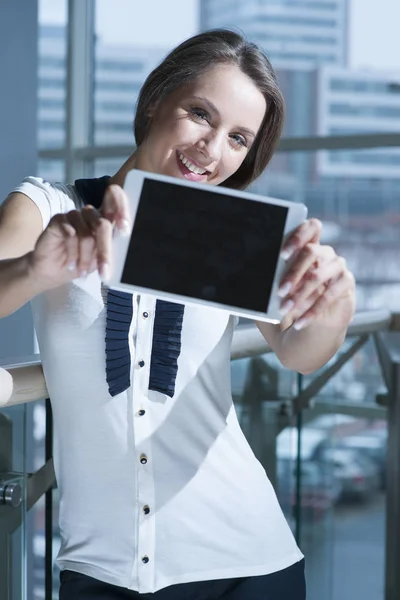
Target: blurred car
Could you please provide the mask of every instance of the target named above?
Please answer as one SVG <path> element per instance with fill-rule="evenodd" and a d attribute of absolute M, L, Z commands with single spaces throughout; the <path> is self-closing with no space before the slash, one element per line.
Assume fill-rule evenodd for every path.
<path fill-rule="evenodd" d="M 350 448 L 340 447 L 324 449 L 320 457 L 322 461 L 332 465 L 334 477 L 340 482 L 342 490 L 342 500 L 353 499 L 363 501 L 368 500 L 379 488 L 380 478 L 378 468 L 374 462 L 363 456 L 358 452 Z"/>
<path fill-rule="evenodd" d="M 348 436 L 340 440 L 340 447 L 356 450 L 373 461 L 379 471 L 380 485 L 381 489 L 384 489 L 386 485 L 386 467 L 387 445 L 387 436 L 383 433 L 377 434 L 373 432 L 376 430 L 365 430 L 360 434 Z"/>
<path fill-rule="evenodd" d="M 323 517 L 326 513 L 338 500 L 341 496 L 342 492 L 341 483 L 328 475 L 321 465 L 314 461 L 303 460 L 301 465 L 300 472 L 300 500 L 301 514 L 304 519 L 311 522 L 316 521 Z M 280 459 L 277 464 L 277 495 L 283 510 L 289 516 L 293 516 L 297 507 L 296 480 L 297 471 L 295 463 L 289 459 Z"/>

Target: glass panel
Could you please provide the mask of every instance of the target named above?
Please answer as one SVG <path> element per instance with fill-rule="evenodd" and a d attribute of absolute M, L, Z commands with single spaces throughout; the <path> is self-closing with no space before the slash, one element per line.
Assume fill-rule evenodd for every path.
<path fill-rule="evenodd" d="M 298 522 L 297 537 L 299 545 L 306 559 L 307 596 L 308 600 L 332 599 L 333 557 L 333 548 L 332 543 L 334 535 L 334 507 L 339 498 L 340 490 L 338 485 L 333 476 L 331 465 L 325 461 L 320 461 L 315 455 L 315 449 L 322 445 L 330 447 L 332 443 L 331 436 L 327 433 L 312 428 L 307 421 L 304 414 L 300 414 L 297 420 L 297 427 L 285 430 L 281 437 L 291 435 L 292 443 L 293 461 L 298 460 L 293 473 L 294 485 L 298 485 L 298 501 L 295 505 L 298 509 Z M 299 444 L 300 453 L 296 452 Z"/>
<path fill-rule="evenodd" d="M 67 69 L 66 64 L 67 42 L 66 31 L 67 17 L 67 0 L 39 0 L 39 32 L 38 49 L 39 55 L 38 70 L 38 145 L 40 149 L 61 147 L 65 146 L 66 100 L 66 85 Z"/>
<path fill-rule="evenodd" d="M 43 600 L 45 587 L 44 538 L 44 496 L 42 496 L 29 512 L 27 516 L 30 534 L 27 541 L 28 563 L 28 574 L 29 588 L 32 592 L 33 600 Z M 32 448 L 30 454 L 32 464 L 31 467 L 32 473 L 38 470 L 45 464 L 45 442 L 46 416 L 45 401 L 39 401 L 32 404 L 32 423 L 33 435 L 31 439 Z"/>
<path fill-rule="evenodd" d="M 26 405 L 16 405 L 6 408 L 2 408 L 0 412 L 0 429 L 1 451 L 0 455 L 1 459 L 0 472 L 14 472 L 24 474 L 26 471 L 26 424 L 27 414 Z"/>
<path fill-rule="evenodd" d="M 202 0 L 200 30 L 216 27 L 235 27 L 243 31 L 249 39 L 263 47 L 277 73 L 287 104 L 286 137 L 400 131 L 400 78 L 397 61 L 400 50 L 400 44 L 395 23 L 400 19 L 400 8 L 397 0 L 385 0 L 384 7 L 370 0 L 366 11 L 365 0 L 304 1 L 282 0 L 226 0 L 222 3 L 216 0 Z M 372 48 L 369 38 L 376 42 Z"/>
<path fill-rule="evenodd" d="M 5 600 L 23 600 L 26 598 L 25 545 L 25 524 L 23 518 L 25 511 L 25 478 L 16 473 L 0 474 L 0 485 L 11 490 L 15 499 L 18 494 L 23 499 L 19 506 L 13 506 L 0 504 L 0 597 Z"/>
<path fill-rule="evenodd" d="M 330 581 L 329 599 L 334 600 L 349 600 L 356 597 L 374 600 L 383 598 L 385 542 L 385 494 L 387 434 L 386 411 L 375 403 L 376 393 L 384 386 L 372 343 L 368 343 L 336 374 L 313 400 L 313 408 L 303 411 L 302 420 L 302 468 L 307 460 L 315 464 L 323 471 L 332 505 L 328 521 L 313 523 L 309 531 L 311 537 L 305 535 L 305 519 L 303 514 L 301 546 L 307 558 L 307 575 L 311 600 L 327 596 L 326 580 Z M 320 559 L 324 554 L 330 557 L 331 571 L 321 578 Z M 321 372 L 305 378 L 303 385 L 307 386 Z M 308 492 L 304 479 L 301 484 L 302 496 Z"/>
<path fill-rule="evenodd" d="M 185 3 L 184 8 L 180 0 L 176 0 L 166 3 L 161 0 L 157 0 L 151 3 L 133 3 L 129 0 L 117 0 L 110 4 L 109 0 L 96 0 L 95 48 L 94 95 L 94 143 L 100 145 L 107 144 L 133 144 L 133 122 L 136 100 L 141 86 L 145 78 L 169 50 L 174 45 L 197 31 L 197 2 Z M 170 23 L 171 14 L 179 14 L 179 19 L 174 20 L 174 27 L 166 27 L 164 23 Z"/>
<path fill-rule="evenodd" d="M 384 599 L 386 503 L 384 484 L 387 435 L 387 427 L 385 419 L 369 419 L 356 419 L 354 423 L 355 433 L 338 433 L 337 446 L 344 446 L 344 460 L 349 456 L 354 456 L 354 462 L 360 465 L 358 475 L 354 469 L 353 480 L 358 486 L 353 497 L 349 494 L 335 509 L 335 533 L 334 556 L 335 571 L 333 600 L 349 600 L 356 596 L 369 600 Z M 357 591 L 355 595 L 350 592 L 349 588 Z M 343 452 L 338 449 L 336 453 Z M 349 469 L 350 463 L 345 468 Z"/>
<path fill-rule="evenodd" d="M 297 388 L 297 374 L 283 367 L 274 354 L 270 353 L 261 357 L 236 360 L 231 362 L 231 373 L 232 391 L 236 410 L 241 427 L 257 457 L 263 465 L 280 501 L 284 513 L 293 531 L 296 532 L 295 497 L 296 444 L 293 445 L 294 438 L 292 434 L 294 428 L 287 425 L 296 425 L 287 415 L 286 408 Z"/>
<path fill-rule="evenodd" d="M 31 590 L 32 600 L 43 600 L 45 593 L 45 496 L 42 496 L 31 509 L 26 516 L 27 530 L 28 534 L 26 547 L 28 568 L 27 573 L 28 589 Z M 32 408 L 32 425 L 33 437 L 31 441 L 32 447 L 27 454 L 31 460 L 30 471 L 35 472 L 41 468 L 45 463 L 46 408 L 44 399 L 31 404 Z M 58 490 L 53 490 L 53 539 L 52 544 L 53 564 L 60 547 L 60 539 L 58 523 Z M 53 588 L 54 598 L 58 598 L 59 580 L 59 568 L 54 564 L 53 573 Z"/>
<path fill-rule="evenodd" d="M 1 490 L 0 513 L 0 598 L 7 600 L 23 600 L 26 594 L 25 547 L 26 534 L 24 517 L 26 513 L 25 500 L 25 465 L 26 447 L 25 443 L 26 427 L 26 406 L 20 405 L 1 410 L 0 415 L 0 484 Z M 4 504 L 5 492 L 8 501 Z"/>
<path fill-rule="evenodd" d="M 359 597 L 375 600 L 383 597 L 384 572 L 386 451 L 387 439 L 386 411 L 376 403 L 376 395 L 384 386 L 373 343 L 369 341 L 322 389 L 309 408 L 296 417 L 287 417 L 287 403 L 296 395 L 298 384 L 304 389 L 330 365 L 312 375 L 298 378 L 296 374 L 283 368 L 273 354 L 231 362 L 232 388 L 239 421 L 249 442 L 265 469 L 276 490 L 283 511 L 305 556 L 309 600 L 348 600 Z M 348 340 L 338 354 L 344 353 L 355 340 Z M 365 564 L 370 565 L 365 575 Z"/>

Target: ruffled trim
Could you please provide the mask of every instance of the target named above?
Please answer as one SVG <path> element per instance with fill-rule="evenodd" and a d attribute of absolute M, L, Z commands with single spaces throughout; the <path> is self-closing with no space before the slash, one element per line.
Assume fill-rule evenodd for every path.
<path fill-rule="evenodd" d="M 174 303 L 160 300 L 157 300 L 154 324 L 149 386 L 149 390 L 160 392 L 172 398 L 175 392 L 175 385 L 178 369 L 178 358 L 181 352 L 181 338 L 184 310 L 184 305 Z"/>
<path fill-rule="evenodd" d="M 108 290 L 107 299 L 107 308 L 105 340 L 106 350 L 106 378 L 108 385 L 110 395 L 115 396 L 121 393 L 130 387 L 131 383 L 131 360 L 129 342 L 129 332 L 133 314 L 132 298 L 132 294 L 114 290 Z"/>

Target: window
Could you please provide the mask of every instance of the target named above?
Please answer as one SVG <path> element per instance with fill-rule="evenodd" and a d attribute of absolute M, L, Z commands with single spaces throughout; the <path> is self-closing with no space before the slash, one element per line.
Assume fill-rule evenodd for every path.
<path fill-rule="evenodd" d="M 350 104 L 338 103 L 332 103 L 330 106 L 330 114 L 335 115 L 357 116 L 364 117 L 380 117 L 393 119 L 394 118 L 399 118 L 399 126 L 400 124 L 400 101 L 398 107 L 392 106 L 371 106 Z"/>
<path fill-rule="evenodd" d="M 365 80 L 346 80 L 332 79 L 330 87 L 332 91 L 348 91 L 357 93 L 376 94 L 400 94 L 400 82 L 384 82 Z"/>
<path fill-rule="evenodd" d="M 38 71 L 38 142 L 39 148 L 59 148 L 65 146 L 66 140 L 65 134 L 66 112 L 66 63 L 67 41 L 66 35 L 67 11 L 66 0 L 62 0 L 55 3 L 48 0 L 40 0 L 39 5 Z M 44 172 L 41 176 L 46 177 L 52 174 Z M 57 119 L 53 118 L 55 108 L 57 112 Z"/>

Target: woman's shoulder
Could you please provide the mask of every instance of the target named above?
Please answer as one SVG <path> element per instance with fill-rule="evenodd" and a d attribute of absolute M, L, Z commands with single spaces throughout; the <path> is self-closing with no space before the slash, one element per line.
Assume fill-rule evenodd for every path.
<path fill-rule="evenodd" d="M 27 195 L 31 194 L 35 196 L 41 195 L 46 197 L 53 202 L 59 202 L 62 207 L 63 201 L 65 205 L 69 204 L 68 200 L 73 202 L 78 208 L 82 205 L 82 201 L 76 189 L 75 185 L 58 182 L 53 182 L 40 177 L 33 176 L 29 176 L 24 178 L 22 182 L 12 191 L 17 192 L 21 192 Z"/>
<path fill-rule="evenodd" d="M 42 178 L 34 176 L 28 176 L 17 186 L 11 192 L 21 193 L 29 197 L 38 207 L 42 215 L 44 228 L 46 227 L 51 218 L 56 214 L 69 212 L 71 210 L 82 208 L 83 202 L 74 185 L 48 181 Z"/>
<path fill-rule="evenodd" d="M 40 210 L 43 220 L 43 227 L 46 228 L 51 218 L 60 213 L 65 213 L 75 209 L 80 209 L 84 206 L 82 200 L 77 192 L 74 185 L 49 181 L 40 177 L 36 177 L 28 176 L 18 185 L 11 191 L 23 194 L 32 200 Z"/>

